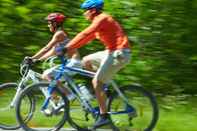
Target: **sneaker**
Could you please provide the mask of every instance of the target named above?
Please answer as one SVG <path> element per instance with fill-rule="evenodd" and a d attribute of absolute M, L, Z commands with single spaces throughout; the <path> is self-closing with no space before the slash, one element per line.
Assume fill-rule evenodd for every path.
<path fill-rule="evenodd" d="M 55 107 L 55 110 L 56 114 L 60 114 L 60 113 L 64 112 L 64 108 L 61 108 L 65 105 L 63 100 L 60 100 L 57 105 L 57 107 Z"/>
<path fill-rule="evenodd" d="M 52 110 L 47 108 L 48 109 L 41 110 L 42 113 L 47 116 L 51 116 L 53 111 Z"/>
<path fill-rule="evenodd" d="M 109 114 L 101 114 L 95 123 L 93 127 L 93 129 L 95 129 L 102 126 L 107 125 L 112 123 L 110 118 Z"/>
<path fill-rule="evenodd" d="M 62 108 L 54 110 L 54 114 L 57 115 L 59 115 L 64 112 L 64 108 Z"/>
<path fill-rule="evenodd" d="M 64 106 L 64 104 L 63 100 L 59 100 L 57 101 L 58 100 L 54 101 L 54 104 L 56 105 L 52 106 L 52 104 L 50 108 L 42 109 L 41 112 L 47 116 L 52 116 L 54 114 L 59 114 L 65 111 L 64 110 L 62 107 Z"/>

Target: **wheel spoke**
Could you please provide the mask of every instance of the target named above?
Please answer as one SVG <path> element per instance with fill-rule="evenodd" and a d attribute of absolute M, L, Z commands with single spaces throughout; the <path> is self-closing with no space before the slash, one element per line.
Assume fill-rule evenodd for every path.
<path fill-rule="evenodd" d="M 21 125 L 25 130 L 40 130 L 37 128 L 41 128 L 46 127 L 50 130 L 57 130 L 63 126 L 68 117 L 68 108 L 65 107 L 69 104 L 66 98 L 56 87 L 55 89 L 49 100 L 45 109 L 43 109 L 43 104 L 46 100 L 46 96 L 47 92 L 43 92 L 42 88 L 43 89 L 48 89 L 46 88 L 50 85 L 48 83 L 39 83 L 31 85 L 24 90 L 17 102 L 16 111 L 17 109 L 17 118 Z M 25 99 L 27 98 L 28 95 L 32 100 L 33 98 L 33 105 L 27 104 Z M 43 90 L 46 91 L 48 90 Z"/>
<path fill-rule="evenodd" d="M 113 112 L 111 116 L 112 120 L 117 127 L 121 129 L 119 130 L 143 130 L 141 131 L 147 130 L 151 130 L 154 128 L 158 118 L 158 111 L 157 104 L 154 97 L 148 92 L 141 87 L 131 86 L 127 86 L 129 87 L 124 87 L 120 89 L 123 93 L 126 98 L 127 98 L 129 103 L 126 104 L 131 105 L 131 107 L 129 106 L 125 106 L 126 103 L 115 93 L 109 103 L 110 104 L 109 109 L 112 113 Z M 126 112 L 130 112 L 130 114 L 128 113 L 124 113 Z M 131 111 L 134 110 L 134 112 Z"/>

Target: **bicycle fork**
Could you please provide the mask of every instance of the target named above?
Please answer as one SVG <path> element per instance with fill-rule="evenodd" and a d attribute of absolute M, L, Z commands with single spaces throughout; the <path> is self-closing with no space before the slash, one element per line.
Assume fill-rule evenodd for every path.
<path fill-rule="evenodd" d="M 15 107 L 16 103 L 16 101 L 19 97 L 19 95 L 23 89 L 22 86 L 23 86 L 23 82 L 20 82 L 17 88 L 16 94 L 15 95 L 13 99 L 10 104 L 10 107 L 13 108 Z M 22 79 L 22 81 L 23 81 L 23 80 Z"/>

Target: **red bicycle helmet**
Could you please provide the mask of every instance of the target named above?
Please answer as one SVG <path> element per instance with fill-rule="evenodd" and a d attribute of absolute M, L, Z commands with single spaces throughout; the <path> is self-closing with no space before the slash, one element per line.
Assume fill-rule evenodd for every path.
<path fill-rule="evenodd" d="M 45 20 L 59 23 L 63 23 L 66 17 L 61 13 L 50 13 L 45 19 Z"/>

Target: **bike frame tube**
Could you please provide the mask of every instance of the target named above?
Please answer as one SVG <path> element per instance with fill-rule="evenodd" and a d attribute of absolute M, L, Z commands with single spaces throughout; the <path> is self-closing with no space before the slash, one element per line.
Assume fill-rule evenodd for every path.
<path fill-rule="evenodd" d="M 117 84 L 112 80 L 109 82 L 113 85 L 112 86 L 118 94 L 124 101 L 126 103 L 128 103 L 128 100 L 123 94 L 120 90 Z"/>
<path fill-rule="evenodd" d="M 19 82 L 19 83 L 16 90 L 17 90 L 15 95 L 12 100 L 10 104 L 11 107 L 15 107 L 16 101 L 19 96 L 20 92 L 24 89 L 22 88 L 28 80 L 32 80 L 34 82 L 32 83 L 37 83 L 39 82 L 39 78 L 41 78 L 41 74 L 34 71 L 28 68 L 27 72 L 23 73 L 28 75 L 23 75 L 20 81 Z M 51 57 L 46 60 L 44 61 L 48 61 L 50 58 L 50 65 L 54 65 L 53 64 L 54 59 L 56 59 L 56 57 Z"/>
<path fill-rule="evenodd" d="M 93 77 L 95 76 L 95 73 L 93 72 L 78 68 L 69 67 L 65 66 L 67 62 L 67 61 L 64 57 L 60 57 L 62 63 L 59 70 L 59 74 L 57 75 L 56 80 L 60 79 L 60 78 L 64 73 L 66 74 L 66 71 L 64 70 L 68 70 L 79 74 L 83 76 L 87 76 L 92 78 Z M 80 92 L 77 86 L 71 78 L 67 75 L 64 75 L 65 80 L 72 86 L 75 91 L 80 97 L 81 98 L 79 98 L 82 103 L 86 108 L 93 113 L 95 113 L 95 111 L 88 102 L 89 101 L 84 102 L 84 101 L 80 99 L 84 97 L 83 96 Z M 128 102 L 127 98 L 126 98 L 120 90 L 118 86 L 115 82 L 116 81 L 111 80 L 110 83 L 114 89 L 123 100 L 127 106 L 126 110 L 114 113 L 112 114 L 123 114 L 131 112 L 130 107 L 129 109 L 130 105 L 127 104 Z"/>
<path fill-rule="evenodd" d="M 67 67 L 65 66 L 67 62 L 65 58 L 64 57 L 60 57 L 62 63 L 59 68 L 58 70 L 57 68 L 58 75 L 57 73 L 55 77 L 55 81 L 56 81 L 60 80 L 63 75 L 64 79 L 68 82 L 68 84 L 72 86 L 72 87 L 78 95 L 80 97 L 76 97 L 79 99 L 83 106 L 87 107 L 85 108 L 87 109 L 91 112 L 95 112 L 94 107 L 93 109 L 89 103 L 89 101 L 85 100 L 83 95 L 81 93 L 78 86 L 77 86 L 71 78 L 67 74 L 65 70 L 73 71 L 77 73 L 79 73 L 84 76 L 86 76 L 93 77 L 95 73 L 91 72 L 77 68 L 73 68 Z M 48 96 L 53 92 L 49 92 L 48 90 L 48 94 L 44 103 L 42 107 L 44 110 L 47 107 L 50 101 L 50 97 Z M 50 86 L 47 88 L 56 88 L 54 87 L 50 87 Z"/>
<path fill-rule="evenodd" d="M 92 111 L 93 108 L 92 107 L 89 103 L 89 101 L 87 101 L 81 93 L 79 89 L 79 88 L 72 79 L 68 76 L 66 76 L 66 79 L 69 85 L 71 85 L 74 90 L 78 95 L 79 97 L 76 98 L 79 99 L 83 106 L 84 106 L 90 111 Z"/>
<path fill-rule="evenodd" d="M 22 77 L 22 78 L 17 87 L 17 90 L 15 95 L 10 104 L 11 107 L 15 107 L 16 103 L 16 100 L 18 99 L 20 92 L 24 89 L 22 88 L 25 83 L 29 80 L 31 80 L 36 83 L 40 82 L 39 81 L 38 77 L 42 77 L 41 76 L 39 73 L 32 71 L 34 70 L 29 70 L 26 76 Z"/>

